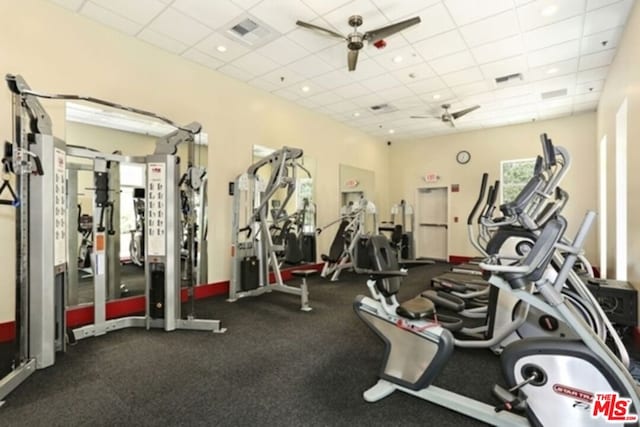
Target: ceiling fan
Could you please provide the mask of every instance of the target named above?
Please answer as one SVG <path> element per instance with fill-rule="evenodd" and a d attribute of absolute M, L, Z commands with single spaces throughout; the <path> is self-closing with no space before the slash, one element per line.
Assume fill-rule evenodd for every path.
<path fill-rule="evenodd" d="M 409 117 L 418 119 L 429 118 L 435 118 L 439 119 L 444 123 L 448 123 L 450 126 L 455 128 L 455 120 L 467 114 L 480 108 L 480 105 L 476 105 L 453 113 L 449 112 L 450 104 L 444 104 L 440 106 L 444 109 L 442 116 L 411 116 Z"/>
<path fill-rule="evenodd" d="M 346 36 L 332 30 L 298 20 L 296 24 L 301 27 L 316 31 L 324 35 L 344 40 L 348 43 L 348 70 L 353 72 L 356 68 L 359 50 L 363 47 L 365 40 L 371 44 L 375 44 L 384 39 L 411 26 L 415 25 L 421 22 L 420 17 L 416 17 L 362 33 L 358 32 L 358 27 L 362 25 L 364 19 L 359 15 L 354 15 L 348 18 L 349 26 L 353 27 L 353 31 Z"/>

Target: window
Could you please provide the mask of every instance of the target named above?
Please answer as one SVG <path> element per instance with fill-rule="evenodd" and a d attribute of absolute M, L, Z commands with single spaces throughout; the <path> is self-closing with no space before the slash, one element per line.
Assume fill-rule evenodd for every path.
<path fill-rule="evenodd" d="M 506 160 L 501 162 L 500 184 L 501 196 L 501 203 L 506 203 L 514 200 L 533 175 L 535 164 L 535 159 L 520 159 L 518 160 Z"/>

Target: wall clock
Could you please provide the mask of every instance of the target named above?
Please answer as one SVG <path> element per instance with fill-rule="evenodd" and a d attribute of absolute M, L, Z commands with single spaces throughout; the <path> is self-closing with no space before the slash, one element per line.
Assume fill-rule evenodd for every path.
<path fill-rule="evenodd" d="M 456 159 L 459 164 L 465 164 L 469 162 L 471 158 L 471 156 L 469 152 L 464 150 L 459 152 L 458 152 L 456 156 Z"/>

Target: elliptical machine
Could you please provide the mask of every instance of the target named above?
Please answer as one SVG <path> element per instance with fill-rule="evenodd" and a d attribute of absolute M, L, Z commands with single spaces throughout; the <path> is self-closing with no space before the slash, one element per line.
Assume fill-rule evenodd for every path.
<path fill-rule="evenodd" d="M 563 217 L 553 218 L 547 222 L 526 257 L 513 265 L 501 265 L 496 255 L 480 266 L 491 274 L 489 284 L 513 295 L 521 301 L 563 321 L 579 339 L 573 340 L 558 338 L 527 338 L 508 345 L 500 357 L 506 388 L 495 384 L 493 391 L 500 403 L 493 406 L 432 385 L 451 355 L 455 345 L 452 334 L 436 322 L 428 319 L 436 313 L 432 301 L 419 296 L 401 304 L 396 299 L 401 277 L 407 272 L 382 268 L 393 265 L 385 239 L 375 246 L 376 239 L 372 239 L 371 258 L 374 269 L 365 272 L 370 276 L 367 284 L 373 297 L 358 296 L 354 302 L 354 311 L 384 341 L 386 346 L 380 380 L 363 394 L 366 401 L 375 402 L 399 390 L 487 423 L 500 426 L 526 425 L 545 426 L 555 425 L 586 426 L 603 425 L 607 398 L 625 402 L 627 421 L 637 425 L 640 396 L 638 387 L 625 366 L 566 301 L 561 290 L 576 260 L 595 217 L 595 212 L 588 212 L 573 242 L 569 245 L 560 243 L 567 224 Z M 561 250 L 567 255 L 553 283 L 544 273 L 556 250 Z M 527 287 L 532 283 L 542 297 L 535 297 Z M 618 353 L 626 352 L 616 342 Z M 611 325 L 605 318 L 603 324 Z"/>

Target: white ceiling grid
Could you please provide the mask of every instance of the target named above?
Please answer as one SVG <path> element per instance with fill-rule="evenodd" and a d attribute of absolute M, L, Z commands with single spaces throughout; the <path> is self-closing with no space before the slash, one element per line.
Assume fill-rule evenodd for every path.
<path fill-rule="evenodd" d="M 193 0 L 50 0 L 86 17 L 193 61 L 374 135 L 397 138 L 422 137 L 478 128 L 499 126 L 595 110 L 608 70 L 634 0 Z M 387 39 L 387 46 L 381 50 L 368 45 L 361 50 L 357 71 L 347 72 L 346 43 L 296 27 L 295 22 L 299 19 L 346 34 L 351 32 L 346 20 L 353 14 L 362 14 L 364 31 L 418 15 L 423 22 Z M 280 33 L 273 41 L 254 49 L 223 35 L 232 22 L 246 15 L 254 16 Z M 479 103 L 482 108 L 458 120 L 455 130 L 435 119 L 410 119 L 410 115 L 432 115 L 441 113 L 440 104 L 452 103 L 452 111 Z M 524 78 L 503 88 L 496 85 L 495 77 L 521 72 Z M 389 102 L 396 111 L 373 115 L 369 106 Z M 565 89 L 567 95 L 543 100 L 541 93 Z"/>

